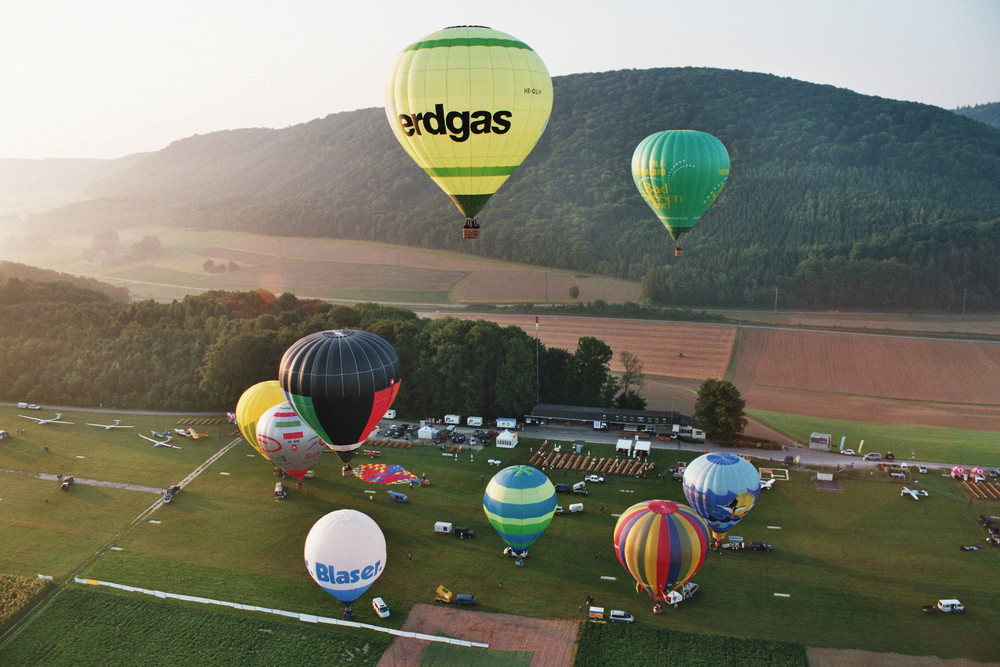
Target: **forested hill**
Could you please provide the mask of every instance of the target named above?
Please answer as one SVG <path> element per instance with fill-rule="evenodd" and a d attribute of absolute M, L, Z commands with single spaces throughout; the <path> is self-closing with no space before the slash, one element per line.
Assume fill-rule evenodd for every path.
<path fill-rule="evenodd" d="M 454 249 L 525 262 L 643 280 L 645 296 L 662 305 L 772 307 L 777 286 L 782 307 L 958 310 L 965 294 L 968 309 L 1000 309 L 1000 130 L 938 107 L 860 95 L 851 91 L 762 74 L 703 68 L 682 68 L 580 74 L 555 78 L 555 102 L 548 128 L 532 153 L 481 213 L 482 240 L 463 243 L 459 231 L 463 216 L 397 145 L 381 108 L 342 113 L 282 130 L 227 131 L 178 141 L 102 185 L 103 209 L 82 205 L 63 215 L 129 223 L 170 214 L 178 224 L 241 229 L 275 234 L 331 236 Z M 729 149 L 732 167 L 728 185 L 696 229 L 684 237 L 684 257 L 674 259 L 672 242 L 638 194 L 630 176 L 630 159 L 637 142 L 654 131 L 679 128 L 699 129 L 717 135 Z"/>
<path fill-rule="evenodd" d="M 955 110 L 955 112 L 962 115 L 987 124 L 1000 129 L 1000 102 L 993 103 L 984 104 L 968 107 L 961 107 Z"/>

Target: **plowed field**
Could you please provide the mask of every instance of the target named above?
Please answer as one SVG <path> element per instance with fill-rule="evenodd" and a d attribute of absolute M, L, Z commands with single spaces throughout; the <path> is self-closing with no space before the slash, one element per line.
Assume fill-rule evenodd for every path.
<path fill-rule="evenodd" d="M 768 328 L 744 327 L 732 378 L 751 409 L 855 421 L 935 426 L 975 430 L 1000 430 L 1000 343 L 942 340 L 926 338 Z M 692 412 L 696 389 L 703 379 L 725 377 L 738 329 L 734 326 L 555 316 L 540 316 L 539 340 L 547 346 L 574 351 L 580 336 L 593 336 L 606 342 L 616 354 L 610 365 L 613 371 L 622 371 L 618 354 L 624 350 L 638 355 L 648 380 L 643 392 L 650 409 Z M 488 319 L 504 326 L 515 325 L 534 336 L 534 315 L 461 315 L 459 317 Z"/>

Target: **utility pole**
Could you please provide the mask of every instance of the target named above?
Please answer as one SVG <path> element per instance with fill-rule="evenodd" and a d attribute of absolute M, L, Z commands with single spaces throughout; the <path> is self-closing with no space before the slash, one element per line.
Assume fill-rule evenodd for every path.
<path fill-rule="evenodd" d="M 778 298 L 778 288 L 779 287 L 775 286 L 774 308 L 774 310 L 775 314 L 777 310 Z"/>

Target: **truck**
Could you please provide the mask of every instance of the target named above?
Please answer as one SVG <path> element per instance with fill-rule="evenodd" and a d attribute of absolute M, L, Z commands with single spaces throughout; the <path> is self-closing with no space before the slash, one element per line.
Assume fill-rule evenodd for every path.
<path fill-rule="evenodd" d="M 446 414 L 444 417 L 444 423 L 451 425 L 457 425 L 461 423 L 461 419 L 460 415 L 452 414 Z"/>
<path fill-rule="evenodd" d="M 407 495 L 403 493 L 394 491 L 388 491 L 388 495 L 390 500 L 394 502 L 403 503 L 407 503 L 408 499 Z"/>
<path fill-rule="evenodd" d="M 483 424 L 483 418 L 480 416 L 468 416 L 466 422 L 468 427 L 481 427 Z"/>
<path fill-rule="evenodd" d="M 439 430 L 431 426 L 421 426 L 417 432 L 417 437 L 421 439 L 434 440 L 439 436 L 440 432 Z"/>
<path fill-rule="evenodd" d="M 496 424 L 497 428 L 504 429 L 517 429 L 517 420 L 514 418 L 496 418 Z"/>
<path fill-rule="evenodd" d="M 449 522 L 437 521 L 439 522 L 435 522 L 434 531 L 438 534 L 451 534 L 453 529 L 453 524 Z"/>

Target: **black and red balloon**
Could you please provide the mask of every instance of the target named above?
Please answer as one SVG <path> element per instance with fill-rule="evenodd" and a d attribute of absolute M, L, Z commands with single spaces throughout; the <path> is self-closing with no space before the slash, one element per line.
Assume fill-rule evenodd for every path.
<path fill-rule="evenodd" d="M 398 355 L 392 345 L 377 335 L 364 331 L 347 329 L 322 331 L 303 337 L 288 348 L 282 358 L 279 371 L 279 382 L 284 393 L 299 415 L 345 463 L 349 463 L 358 447 L 373 431 L 397 395 L 401 381 L 401 365 Z"/>

